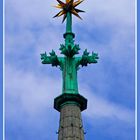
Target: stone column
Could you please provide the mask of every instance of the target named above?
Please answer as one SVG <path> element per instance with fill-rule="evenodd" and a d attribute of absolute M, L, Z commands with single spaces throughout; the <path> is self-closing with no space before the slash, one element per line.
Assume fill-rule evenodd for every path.
<path fill-rule="evenodd" d="M 72 104 L 68 104 L 64 105 L 61 109 L 60 114 L 60 121 L 58 135 L 58 140 L 84 140 L 84 133 L 82 121 L 81 116 L 81 111 L 79 106 Z"/>
<path fill-rule="evenodd" d="M 81 112 L 87 108 L 87 99 L 82 96 L 83 95 L 77 94 L 62 94 L 54 99 L 54 108 L 58 111 L 60 112 L 60 118 L 58 134 L 58 140 L 84 140 L 84 133 L 82 121 L 81 116 Z"/>

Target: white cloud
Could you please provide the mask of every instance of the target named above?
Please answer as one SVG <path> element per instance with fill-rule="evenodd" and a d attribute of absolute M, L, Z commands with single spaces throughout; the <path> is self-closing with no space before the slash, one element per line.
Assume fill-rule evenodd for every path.
<path fill-rule="evenodd" d="M 59 11 L 51 6 L 56 4 L 56 1 L 44 0 L 6 0 L 6 42 L 5 40 L 6 48 L 6 81 L 5 85 L 6 91 L 6 114 L 7 120 L 15 121 L 15 119 L 19 120 L 22 118 L 17 115 L 25 113 L 29 118 L 29 122 L 34 122 L 33 119 L 38 120 L 35 116 L 42 115 L 45 111 L 49 122 L 53 118 L 54 112 L 50 113 L 50 110 L 53 110 L 53 101 L 55 97 L 61 94 L 61 85 L 60 81 L 61 77 L 52 77 L 52 75 L 44 75 L 49 71 L 47 70 L 42 72 L 42 68 L 40 68 L 40 61 L 39 54 L 45 51 L 48 53 L 53 49 L 58 53 L 59 44 L 64 42 L 62 36 L 66 25 L 61 24 L 61 19 L 52 19 L 53 15 Z M 95 78 L 98 83 L 97 88 L 101 90 L 110 89 L 111 87 L 108 82 L 110 82 L 112 77 L 108 77 L 106 69 L 102 64 L 106 61 L 113 62 L 108 65 L 115 65 L 119 73 L 126 72 L 130 73 L 134 65 L 134 0 L 108 0 L 104 1 L 96 0 L 86 0 L 78 7 L 86 11 L 86 13 L 82 14 L 83 19 L 82 23 L 79 19 L 74 18 L 74 26 L 75 30 L 79 26 L 86 31 L 86 33 L 81 30 L 77 31 L 80 33 L 76 36 L 84 36 L 85 40 L 80 40 L 79 43 L 82 49 L 87 48 L 91 51 L 94 49 L 99 52 L 100 58 L 98 66 L 99 72 L 97 70 Z M 84 114 L 92 123 L 97 118 L 117 119 L 123 123 L 127 123 L 131 125 L 134 121 L 134 111 L 122 105 L 111 102 L 105 98 L 98 96 L 98 93 L 93 93 L 88 85 L 87 79 L 84 83 L 80 83 L 80 92 L 89 100 L 88 107 Z M 93 37 L 88 34 L 92 32 L 94 28 L 101 28 L 110 27 L 113 33 L 107 42 L 102 44 L 100 42 L 96 42 Z M 83 73 L 81 75 L 83 79 L 87 77 Z M 89 78 L 90 82 L 94 82 L 94 78 Z M 25 64 L 19 67 L 19 62 Z M 27 70 L 24 70 L 27 66 L 31 67 Z M 92 73 L 94 69 L 89 68 Z M 102 79 L 102 82 L 98 81 L 98 79 Z M 34 61 L 38 63 L 32 64 Z M 38 32 L 35 31 L 37 27 Z M 119 82 L 122 82 L 121 78 Z M 51 68 L 49 72 L 50 74 Z"/>
<path fill-rule="evenodd" d="M 109 24 L 110 22 L 119 24 L 123 24 L 127 25 L 134 24 L 134 18 L 135 0 L 108 0 L 104 1 L 100 0 L 85 0 L 85 3 L 81 6 L 83 6 L 82 8 L 86 7 L 85 8 L 86 10 L 84 11 L 87 11 L 87 14 L 85 18 L 87 17 L 90 21 L 94 18 L 97 23 L 101 25 L 102 24 L 108 23 Z"/>
<path fill-rule="evenodd" d="M 38 110 L 39 111 L 46 108 L 49 108 L 54 105 L 52 104 L 54 97 L 56 97 L 59 93 L 60 95 L 61 87 L 59 81 L 50 77 L 51 76 L 40 77 L 39 75 L 35 75 L 32 73 L 24 73 L 24 71 L 18 69 L 18 70 L 15 69 L 10 66 L 6 66 L 6 104 L 8 100 L 9 102 L 10 97 L 15 99 L 18 97 L 19 101 L 18 99 L 17 102 L 20 102 L 22 106 L 23 110 L 30 114 L 38 114 Z M 6 109 L 10 110 L 10 106 Z M 10 81 L 10 82 L 7 81 L 11 80 Z"/>
<path fill-rule="evenodd" d="M 98 0 L 86 0 L 78 7 L 86 11 L 86 13 L 82 14 L 81 14 L 84 20 L 84 23 L 86 23 L 86 28 L 92 27 L 94 23 L 97 26 L 106 24 L 114 24 L 114 26 L 121 24 L 128 25 L 134 25 L 134 15 L 135 1 L 133 0 L 121 0 L 117 1 L 113 0 L 108 0 L 104 1 Z M 19 18 L 15 21 L 21 22 L 19 23 L 23 26 L 27 26 L 27 25 L 36 23 L 42 25 L 40 26 L 45 26 L 51 23 L 52 24 L 56 26 L 60 24 L 60 20 L 54 19 L 52 19 L 53 15 L 58 12 L 58 9 L 56 9 L 51 5 L 56 5 L 57 2 L 54 0 L 53 1 L 47 0 L 41 0 L 43 1 L 35 0 L 26 0 L 22 1 L 16 0 L 9 1 L 11 0 L 6 0 L 6 15 L 10 15 L 12 17 L 11 15 L 14 14 L 14 15 Z M 75 18 L 74 23 L 79 23 L 79 19 Z"/>
<path fill-rule="evenodd" d="M 58 3 L 54 0 L 54 1 L 41 0 L 43 1 L 23 0 L 25 1 L 14 0 L 12 1 L 6 0 L 6 42 L 8 43 L 6 46 L 7 52 L 11 47 L 16 46 L 18 49 L 23 47 L 29 49 L 29 46 L 33 46 L 37 49 L 37 53 L 44 49 L 47 51 L 53 48 L 59 48 L 59 43 L 61 43 L 60 39 L 62 39 L 62 32 L 65 28 L 65 24 L 61 25 L 60 20 L 56 19 L 52 19 L 52 17 L 58 10 L 50 6 Z M 95 42 L 94 38 L 91 42 L 80 40 L 80 47 L 85 48 L 93 49 L 92 47 L 93 45 L 98 46 L 98 50 L 102 52 L 107 56 L 116 56 L 120 53 L 125 51 L 127 53 L 132 51 L 125 49 L 127 41 L 130 40 L 132 41 L 128 44 L 133 44 L 130 46 L 134 46 L 134 40 L 131 39 L 134 37 L 134 0 L 118 0 L 120 1 L 110 0 L 102 1 L 96 0 L 92 1 L 90 0 L 86 0 L 78 7 L 86 10 L 86 14 L 82 14 L 83 18 L 83 22 L 79 21 L 79 19 L 74 18 L 74 28 L 76 28 L 75 23 L 86 31 L 83 35 L 82 30 L 78 32 L 82 38 L 84 35 L 86 39 L 91 39 L 88 33 L 94 32 L 94 28 L 106 28 L 106 26 L 113 31 L 112 37 L 106 43 L 102 45 L 99 43 Z M 39 35 L 36 38 L 36 32 L 33 31 L 32 28 L 37 26 L 41 30 Z M 14 33 L 8 32 L 12 30 Z M 63 28 L 60 30 L 61 26 Z M 120 47 L 124 45 L 125 47 Z M 129 56 L 128 54 L 124 56 Z M 19 53 L 23 51 L 21 50 Z M 114 57 L 114 59 L 116 58 L 118 57 Z"/>
<path fill-rule="evenodd" d="M 51 78 L 51 76 L 45 76 L 45 78 L 40 76 L 41 75 L 34 75 L 34 73 L 25 73 L 21 70 L 17 70 L 11 66 L 6 66 L 6 115 L 9 119 L 18 118 L 17 112 L 11 112 L 16 109 L 20 107 L 20 110 L 26 112 L 31 118 L 36 115 L 43 112 L 44 111 L 48 108 L 52 107 L 54 98 L 61 94 L 61 84 L 58 79 Z M 97 95 L 93 94 L 93 91 L 90 91 L 88 86 L 82 85 L 81 92 L 89 101 L 87 110 L 84 114 L 91 120 L 95 118 L 101 117 L 113 118 L 123 122 L 127 122 L 133 124 L 134 118 L 134 112 L 127 108 L 117 104 L 112 103 L 100 97 L 97 97 Z M 10 102 L 9 98 L 10 99 L 14 99 L 16 101 L 14 102 Z M 16 104 L 19 105 L 19 104 L 22 106 L 16 106 Z M 9 80 L 10 78 L 10 82 L 8 82 Z M 13 115 L 13 117 L 10 116 Z M 11 110 L 10 112 L 8 111 Z M 51 118 L 51 113 L 50 116 Z"/>
<path fill-rule="evenodd" d="M 90 120 L 94 120 L 94 118 L 96 119 L 105 118 L 112 119 L 124 122 L 124 123 L 128 123 L 132 125 L 134 124 L 134 111 L 127 108 L 121 105 L 113 103 L 113 102 L 106 100 L 105 99 L 98 96 L 94 94 L 94 91 L 91 91 L 88 86 L 86 86 L 82 85 L 83 89 L 82 87 L 81 92 L 88 100 L 88 106 L 87 111 L 84 112 L 86 113 L 82 113 L 86 116 L 89 117 Z"/>

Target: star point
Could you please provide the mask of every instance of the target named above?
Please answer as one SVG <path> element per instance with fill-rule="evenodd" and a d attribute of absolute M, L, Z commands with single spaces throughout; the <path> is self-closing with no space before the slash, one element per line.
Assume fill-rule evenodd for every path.
<path fill-rule="evenodd" d="M 78 13 L 81 12 L 85 12 L 85 11 L 78 9 L 74 8 L 84 1 L 85 0 L 78 0 L 74 2 L 74 0 L 66 0 L 65 3 L 63 1 L 59 0 L 57 0 L 58 4 L 59 5 L 53 6 L 62 10 L 54 16 L 54 18 L 57 17 L 59 17 L 63 15 L 63 17 L 62 24 L 64 22 L 67 16 L 68 11 L 69 12 L 79 18 L 82 19 L 79 15 Z"/>

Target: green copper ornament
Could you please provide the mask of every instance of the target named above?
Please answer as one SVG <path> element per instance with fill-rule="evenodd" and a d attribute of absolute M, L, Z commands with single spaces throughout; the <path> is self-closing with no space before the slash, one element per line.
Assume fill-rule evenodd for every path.
<path fill-rule="evenodd" d="M 92 52 L 91 56 L 90 53 L 89 53 L 86 48 L 81 57 L 76 57 L 75 55 L 79 53 L 80 48 L 78 44 L 74 44 L 74 38 L 75 36 L 73 32 L 72 34 L 72 14 L 73 14 L 79 17 L 78 12 L 83 12 L 82 10 L 76 9 L 74 8 L 78 5 L 83 1 L 79 0 L 75 2 L 72 1 L 74 0 L 66 0 L 66 2 L 65 4 L 59 0 L 56 0 L 59 2 L 58 6 L 55 7 L 63 9 L 54 17 L 64 15 L 64 21 L 66 18 L 66 32 L 64 35 L 65 40 L 65 44 L 61 44 L 59 49 L 64 56 L 65 57 L 58 57 L 54 51 L 53 49 L 52 52 L 48 53 L 50 54 L 49 57 L 46 53 L 46 52 L 42 54 L 41 55 L 42 64 L 52 64 L 52 66 L 59 66 L 62 72 L 63 82 L 62 94 L 79 94 L 78 89 L 77 74 L 78 69 L 79 71 L 80 66 L 86 66 L 89 64 L 93 63 L 97 63 L 98 55 L 97 53 Z M 74 12 L 76 11 L 77 13 Z M 67 6 L 67 10 L 66 8 Z"/>

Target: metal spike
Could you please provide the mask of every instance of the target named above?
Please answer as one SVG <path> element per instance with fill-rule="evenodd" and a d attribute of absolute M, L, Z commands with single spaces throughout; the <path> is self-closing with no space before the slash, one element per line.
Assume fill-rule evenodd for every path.
<path fill-rule="evenodd" d="M 67 16 L 66 15 L 65 13 L 63 17 L 62 24 L 64 22 Z"/>
<path fill-rule="evenodd" d="M 85 12 L 85 11 L 78 9 L 75 8 L 75 10 L 77 13 L 80 12 Z"/>
<path fill-rule="evenodd" d="M 72 4 L 74 5 L 72 6 L 76 7 L 77 6 L 85 0 L 78 0 Z"/>
<path fill-rule="evenodd" d="M 63 7 L 59 4 L 55 6 L 53 6 L 53 7 L 61 9 L 63 9 Z"/>
<path fill-rule="evenodd" d="M 66 3 L 68 3 L 72 0 L 66 0 Z"/>
<path fill-rule="evenodd" d="M 65 13 L 66 12 L 62 10 L 52 18 L 59 17 Z"/>
<path fill-rule="evenodd" d="M 65 5 L 65 3 L 61 2 L 63 1 L 57 0 L 59 4 L 60 2 L 61 5 Z"/>
<path fill-rule="evenodd" d="M 72 10 L 72 14 L 73 14 L 79 18 L 82 19 L 75 10 Z"/>

